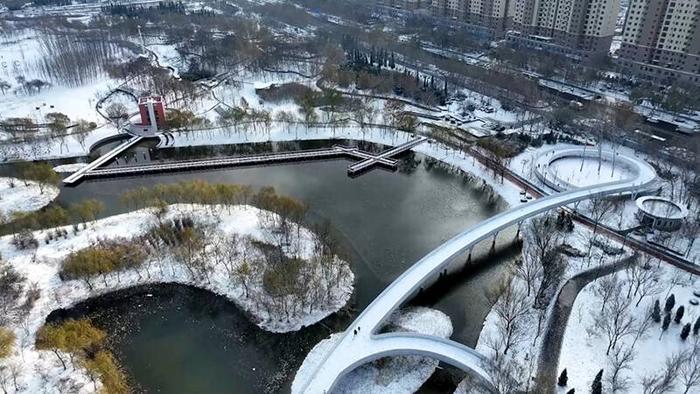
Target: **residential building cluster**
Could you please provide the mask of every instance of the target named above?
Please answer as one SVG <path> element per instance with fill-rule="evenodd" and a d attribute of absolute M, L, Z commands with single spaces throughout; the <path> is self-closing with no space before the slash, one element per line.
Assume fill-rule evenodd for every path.
<path fill-rule="evenodd" d="M 439 26 L 456 27 L 478 39 L 489 40 L 506 40 L 511 46 L 548 51 L 579 60 L 588 61 L 607 55 L 616 34 L 616 22 L 621 6 L 619 0 L 377 0 L 377 4 L 381 9 L 430 16 L 444 23 Z M 616 60 L 626 70 L 643 78 L 658 82 L 681 81 L 700 82 L 700 30 L 697 25 L 700 14 L 700 0 L 629 0 L 624 26 L 620 38 L 620 47 L 616 54 Z"/>

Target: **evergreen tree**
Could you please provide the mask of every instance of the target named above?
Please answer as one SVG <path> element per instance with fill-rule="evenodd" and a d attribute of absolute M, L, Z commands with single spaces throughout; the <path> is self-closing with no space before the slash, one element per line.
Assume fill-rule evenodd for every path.
<path fill-rule="evenodd" d="M 572 389 L 567 392 L 566 394 L 575 394 L 575 389 L 572 388 Z"/>
<path fill-rule="evenodd" d="M 558 386 L 563 387 L 567 386 L 568 377 L 567 374 L 567 369 L 565 368 L 560 375 L 557 382 Z"/>
<path fill-rule="evenodd" d="M 669 298 L 667 298 L 665 305 L 665 312 L 669 313 L 669 311 L 670 313 L 675 305 L 675 298 L 674 294 L 671 294 Z"/>
<path fill-rule="evenodd" d="M 656 323 L 660 323 L 661 321 L 661 316 L 660 301 L 657 299 L 654 304 L 654 305 L 652 313 L 652 318 Z M 700 323 L 700 317 L 698 322 Z"/>
<path fill-rule="evenodd" d="M 670 313 L 666 313 L 662 324 L 662 331 L 659 338 L 660 339 L 664 332 L 667 330 L 669 326 L 671 321 L 671 317 Z"/>
<path fill-rule="evenodd" d="M 700 330 L 700 315 L 696 320 L 693 326 L 693 333 L 694 335 L 698 335 L 698 333 Z"/>
<path fill-rule="evenodd" d="M 591 389 L 591 394 L 602 394 L 602 381 L 603 369 L 601 369 L 596 376 L 592 384 Z"/>
<path fill-rule="evenodd" d="M 685 341 L 687 338 L 689 334 L 691 329 L 691 325 L 690 323 L 686 323 L 683 328 L 680 335 L 681 339 Z"/>
<path fill-rule="evenodd" d="M 683 317 L 684 313 L 684 306 L 681 305 L 677 310 L 675 317 L 675 323 L 678 324 L 680 323 Z"/>

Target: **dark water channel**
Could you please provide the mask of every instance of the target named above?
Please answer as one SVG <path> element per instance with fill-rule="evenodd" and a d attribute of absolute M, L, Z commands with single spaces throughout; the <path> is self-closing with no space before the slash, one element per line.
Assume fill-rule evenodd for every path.
<path fill-rule="evenodd" d="M 332 331 L 343 329 L 385 286 L 431 250 L 459 232 L 499 212 L 504 207 L 490 201 L 480 187 L 480 181 L 470 182 L 418 154 L 403 156 L 399 172 L 375 170 L 354 179 L 346 176 L 347 161 L 342 160 L 291 164 L 86 181 L 74 188 L 63 188 L 57 203 L 66 205 L 88 198 L 98 199 L 106 204 L 105 216 L 129 211 L 120 201 L 120 194 L 131 188 L 196 179 L 217 183 L 233 183 L 275 187 L 279 193 L 300 199 L 309 205 L 312 220 L 329 220 L 348 251 L 356 278 L 355 294 L 350 308 L 311 327 L 289 334 L 271 334 L 258 329 L 233 305 L 207 292 L 183 286 L 170 285 L 139 287 L 90 300 L 71 310 L 53 314 L 52 318 L 87 315 L 112 333 L 111 345 L 140 391 L 176 393 L 242 393 L 287 392 L 295 371 L 310 348 Z M 451 316 L 456 329 L 452 338 L 474 347 L 490 305 L 484 294 L 502 278 L 517 248 L 504 246 L 500 253 L 480 259 L 479 267 L 458 271 L 437 283 L 412 302 L 436 307 Z M 261 151 L 322 147 L 336 143 L 353 144 L 347 141 L 320 141 L 316 142 L 152 150 L 149 144 L 142 145 L 118 160 L 117 164 L 223 155 L 255 153 Z M 505 245 L 513 238 L 515 230 L 499 236 Z M 362 149 L 377 151 L 383 147 L 363 144 Z M 427 384 L 425 392 L 439 391 Z"/>

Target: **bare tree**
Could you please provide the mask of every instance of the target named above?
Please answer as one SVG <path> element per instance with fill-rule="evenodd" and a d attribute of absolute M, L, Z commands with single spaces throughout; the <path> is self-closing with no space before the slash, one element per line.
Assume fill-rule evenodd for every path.
<path fill-rule="evenodd" d="M 556 220 L 546 215 L 531 220 L 526 230 L 527 244 L 527 251 L 525 255 L 526 259 L 535 260 L 528 262 L 532 264 L 536 261 L 542 268 L 542 280 L 537 293 L 535 304 L 536 309 L 546 308 L 556 287 L 560 281 L 565 269 L 563 262 L 557 248 L 561 242 L 561 234 L 556 228 Z"/>
<path fill-rule="evenodd" d="M 527 328 L 523 321 L 530 312 L 530 306 L 525 295 L 525 291 L 512 282 L 503 281 L 498 287 L 496 291 L 490 292 L 487 296 L 494 304 L 493 310 L 498 318 L 497 324 L 502 341 L 502 349 L 499 349 L 504 355 L 525 336 Z"/>
<path fill-rule="evenodd" d="M 614 203 L 606 199 L 593 199 L 590 203 L 590 218 L 594 223 L 593 231 L 589 235 L 588 239 L 587 262 L 590 267 L 590 265 L 592 255 L 591 253 L 592 249 L 598 238 L 597 229 L 602 219 L 612 211 L 614 207 Z"/>
<path fill-rule="evenodd" d="M 615 207 L 615 203 L 608 199 L 602 199 L 598 198 L 591 200 L 590 208 L 590 218 L 594 221 L 594 225 L 593 232 L 596 233 L 599 224 L 603 218 L 611 212 L 612 212 Z"/>
<path fill-rule="evenodd" d="M 592 311 L 594 319 L 593 331 L 605 336 L 608 342 L 608 346 L 605 355 L 609 355 L 610 351 L 616 348 L 617 344 L 626 337 L 634 333 L 635 323 L 635 319 L 629 312 L 631 300 L 626 297 L 622 294 L 623 283 L 619 281 L 613 281 L 614 287 L 611 295 L 601 311 Z"/>
<path fill-rule="evenodd" d="M 609 368 L 606 370 L 610 372 L 606 374 L 605 379 L 613 393 L 620 391 L 624 392 L 628 391 L 631 383 L 630 377 L 626 376 L 625 371 L 630 371 L 635 355 L 632 347 L 623 345 L 614 350 L 611 354 L 608 355 Z"/>
<path fill-rule="evenodd" d="M 694 244 L 697 238 L 700 233 L 700 222 L 692 219 L 688 219 L 684 224 L 680 232 L 681 236 L 687 240 L 687 244 L 686 249 L 684 255 L 688 256 L 692 250 Z"/>
<path fill-rule="evenodd" d="M 615 273 L 597 280 L 593 287 L 593 291 L 597 298 L 601 299 L 601 307 L 600 312 L 602 313 L 609 299 L 616 295 L 620 290 L 622 286 L 620 282 L 619 276 Z"/>
<path fill-rule="evenodd" d="M 661 281 L 662 272 L 660 267 L 651 264 L 652 257 L 646 254 L 640 259 L 628 267 L 628 277 L 630 277 L 627 295 L 629 297 L 635 297 L 639 296 L 635 305 L 638 306 L 645 297 L 657 295 L 661 293 L 663 289 L 663 285 Z"/>
<path fill-rule="evenodd" d="M 678 377 L 680 370 L 685 358 L 683 353 L 676 353 L 666 358 L 664 369 L 659 374 L 645 376 L 642 380 L 643 392 L 645 394 L 661 394 L 671 392 L 675 386 L 675 381 Z"/>
<path fill-rule="evenodd" d="M 649 330 L 652 326 L 654 321 L 653 318 L 653 307 L 654 306 L 650 305 L 645 312 L 643 318 L 637 318 L 635 326 L 632 335 L 632 341 L 630 346 L 633 350 L 639 340 L 647 337 Z"/>
<path fill-rule="evenodd" d="M 678 269 L 673 269 L 673 274 L 668 281 L 669 286 L 666 294 L 666 298 L 670 294 L 674 287 L 687 283 L 688 283 L 688 278 L 684 272 Z"/>
<path fill-rule="evenodd" d="M 683 394 L 689 393 L 691 389 L 700 387 L 700 343 L 696 340 L 692 349 L 688 350 L 685 355 L 685 359 L 680 366 L 680 379 L 684 389 Z"/>
<path fill-rule="evenodd" d="M 524 363 L 521 361 L 508 356 L 493 358 L 488 362 L 487 367 L 498 393 L 509 393 L 518 392 L 521 388 L 523 382 L 529 382 L 532 368 L 532 364 L 528 362 Z"/>
<path fill-rule="evenodd" d="M 543 273 L 541 264 L 537 257 L 536 252 L 534 248 L 525 248 L 522 259 L 518 259 L 516 266 L 515 275 L 519 278 L 523 280 L 526 285 L 527 295 L 528 298 L 533 292 L 537 292 L 537 284 L 541 279 Z"/>

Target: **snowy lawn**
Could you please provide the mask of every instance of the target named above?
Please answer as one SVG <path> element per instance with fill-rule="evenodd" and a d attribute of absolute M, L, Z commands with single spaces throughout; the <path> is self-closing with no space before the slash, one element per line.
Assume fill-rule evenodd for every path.
<path fill-rule="evenodd" d="M 18 250 L 12 243 L 12 236 L 0 237 L 0 253 L 5 261 L 1 264 L 8 264 L 40 290 L 40 295 L 29 312 L 15 317 L 9 327 L 17 335 L 16 348 L 12 356 L 1 363 L 7 366 L 20 366 L 18 380 L 21 391 L 26 393 L 47 392 L 52 393 L 65 392 L 66 387 L 82 387 L 81 392 L 91 392 L 95 389 L 84 371 L 71 368 L 64 371 L 55 355 L 48 351 L 38 351 L 34 346 L 36 332 L 44 324 L 44 320 L 51 311 L 69 307 L 87 298 L 136 285 L 152 283 L 178 283 L 196 286 L 226 297 L 244 310 L 259 327 L 272 332 L 290 332 L 315 323 L 342 308 L 348 301 L 353 291 L 354 276 L 346 263 L 333 264 L 332 283 L 318 271 L 309 274 L 320 292 L 330 295 L 310 309 L 298 309 L 290 315 L 277 310 L 261 307 L 261 297 L 270 297 L 262 288 L 262 275 L 252 275 L 246 284 L 232 277 L 226 264 L 220 263 L 212 250 L 208 251 L 209 274 L 205 277 L 194 277 L 189 269 L 169 254 L 158 257 L 154 254 L 140 268 L 109 274 L 103 279 L 95 278 L 90 289 L 85 281 L 62 281 L 59 274 L 63 260 L 72 252 L 86 248 L 98 241 L 137 237 L 145 233 L 158 222 L 152 208 L 102 219 L 88 225 L 88 229 L 75 234 L 70 226 L 64 227 L 68 234 L 63 238 L 44 243 L 48 230 L 34 232 L 40 246 L 34 250 Z M 210 247 L 220 241 L 225 243 L 231 236 L 250 237 L 265 243 L 271 236 L 260 221 L 262 217 L 273 218 L 277 215 L 248 206 L 229 207 L 192 205 L 170 205 L 163 220 L 188 215 L 209 226 L 206 235 Z M 299 243 L 290 246 L 296 255 L 305 261 L 314 257 L 317 239 L 309 230 L 299 227 Z M 249 251 L 232 264 L 239 265 L 251 258 L 255 259 Z M 21 296 L 17 303 L 23 303 L 25 298 Z"/>
<path fill-rule="evenodd" d="M 621 371 L 619 380 L 627 382 L 627 388 L 621 391 L 637 393 L 645 392 L 642 380 L 646 377 L 663 373 L 667 358 L 685 351 L 692 351 L 694 344 L 699 338 L 691 333 L 685 342 L 680 337 L 681 330 L 686 323 L 693 324 L 700 315 L 700 307 L 691 305 L 690 300 L 699 300 L 692 292 L 700 290 L 700 284 L 696 278 L 674 267 L 663 264 L 660 266 L 661 274 L 657 284 L 647 282 L 641 286 L 653 287 L 654 294 L 644 298 L 637 307 L 635 298 L 630 305 L 627 313 L 634 319 L 632 332 L 623 335 L 616 347 L 606 356 L 606 351 L 609 343 L 605 335 L 600 335 L 594 328 L 596 315 L 600 313 L 603 302 L 600 294 L 596 294 L 595 283 L 589 284 L 577 297 L 565 334 L 558 372 L 567 367 L 568 377 L 567 390 L 572 388 L 584 392 L 590 389 L 593 379 L 600 369 L 604 369 L 603 378 L 604 393 L 611 390 L 610 382 L 616 351 L 621 352 L 631 349 L 632 354 L 631 359 Z M 677 309 L 682 305 L 686 309 L 680 325 L 672 320 L 667 331 L 663 331 L 660 323 L 652 322 L 641 338 L 634 343 L 637 328 L 646 318 L 656 299 L 660 300 L 662 319 L 664 315 L 664 305 L 668 294 L 674 294 L 676 302 L 670 316 L 675 318 Z M 686 387 L 682 384 L 683 372 L 673 379 L 672 388 L 666 393 L 684 393 Z M 619 280 L 624 283 L 622 290 L 626 294 L 629 281 L 635 282 L 628 271 L 623 271 L 618 274 Z M 700 392 L 700 385 L 696 385 L 687 392 Z"/>
<path fill-rule="evenodd" d="M 418 356 L 400 356 L 380 360 L 362 365 L 341 378 L 334 389 L 334 393 L 355 393 L 370 394 L 375 393 L 410 394 L 416 392 L 433 373 L 439 364 L 437 360 L 431 358 Z M 389 332 L 411 332 L 447 338 L 452 335 L 453 328 L 450 318 L 442 312 L 433 309 L 422 307 L 413 307 L 396 311 L 388 322 Z M 327 352 L 341 338 L 342 333 L 336 333 L 318 343 L 308 354 L 296 375 L 292 387 L 292 393 L 300 393 L 300 387 L 295 387 L 296 381 L 307 381 L 302 377 L 314 370 Z"/>
<path fill-rule="evenodd" d="M 40 187 L 38 183 L 33 181 L 27 181 L 15 178 L 0 177 L 0 217 L 10 217 L 13 213 L 24 212 L 30 212 L 38 210 L 47 205 L 57 197 L 60 191 L 57 187 L 50 185 L 45 185 Z"/>
<path fill-rule="evenodd" d="M 613 167 L 612 162 L 605 160 L 601 161 L 599 166 L 599 161 L 592 158 L 581 159 L 572 157 L 566 157 L 553 161 L 550 165 L 550 172 L 558 178 L 563 180 L 568 183 L 577 187 L 581 187 L 633 178 L 635 175 L 627 168 L 620 164 Z"/>
<path fill-rule="evenodd" d="M 522 253 L 523 262 L 513 268 L 513 276 L 507 288 L 511 289 L 498 296 L 498 300 L 487 316 L 476 346 L 476 350 L 487 356 L 491 360 L 500 360 L 502 370 L 506 371 L 516 380 L 518 388 L 524 390 L 529 379 L 534 378 L 537 370 L 537 363 L 542 345 L 542 340 L 556 295 L 569 278 L 583 271 L 616 261 L 629 256 L 629 252 L 615 256 L 606 255 L 598 246 L 590 246 L 593 240 L 608 242 L 606 238 L 601 235 L 594 236 L 592 230 L 581 225 L 575 225 L 572 232 L 562 232 L 556 244 L 564 243 L 585 257 L 562 256 L 564 263 L 564 271 L 559 282 L 553 284 L 554 296 L 547 308 L 535 309 L 536 299 L 543 280 L 542 266 L 530 253 L 537 253 L 536 242 L 531 235 L 532 220 L 523 227 L 524 244 Z M 471 388 L 465 380 L 457 394 Z M 620 248 L 621 244 L 614 242 L 609 242 L 610 248 Z M 503 379 L 496 379 L 504 386 L 513 389 L 512 385 L 506 384 Z M 572 313 L 570 320 L 578 318 Z M 509 350 L 504 354 L 507 345 Z"/>

